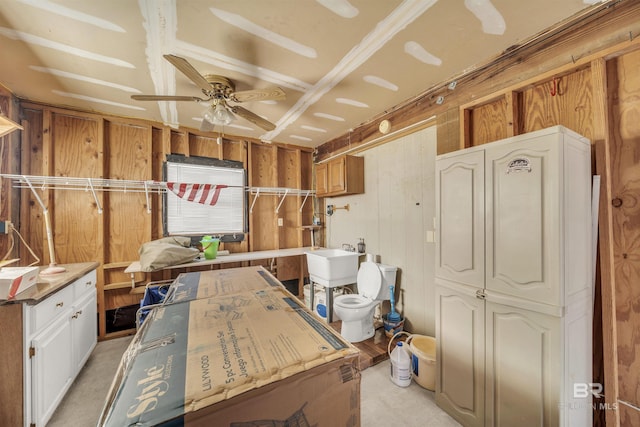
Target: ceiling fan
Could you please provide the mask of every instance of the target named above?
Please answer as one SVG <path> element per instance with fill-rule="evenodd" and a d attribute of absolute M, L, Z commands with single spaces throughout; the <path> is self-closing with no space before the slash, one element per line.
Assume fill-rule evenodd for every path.
<path fill-rule="evenodd" d="M 202 75 L 184 58 L 170 54 L 162 56 L 167 60 L 201 89 L 206 98 L 193 96 L 151 95 L 131 95 L 132 99 L 142 101 L 195 101 L 208 107 L 204 114 L 200 131 L 212 131 L 215 125 L 227 125 L 235 119 L 234 113 L 267 131 L 275 130 L 275 125 L 267 120 L 241 106 L 229 104 L 229 102 L 238 103 L 250 101 L 277 100 L 285 99 L 285 93 L 280 87 L 240 91 L 236 92 L 234 83 L 224 76 L 208 74 Z"/>

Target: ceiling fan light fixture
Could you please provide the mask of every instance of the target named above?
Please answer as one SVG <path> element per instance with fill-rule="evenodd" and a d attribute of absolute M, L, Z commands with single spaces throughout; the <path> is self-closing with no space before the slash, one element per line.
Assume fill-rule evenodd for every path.
<path fill-rule="evenodd" d="M 227 125 L 234 121 L 235 117 L 227 108 L 224 102 L 217 102 L 214 107 L 207 109 L 204 114 L 204 118 L 211 123 L 215 125 Z"/>

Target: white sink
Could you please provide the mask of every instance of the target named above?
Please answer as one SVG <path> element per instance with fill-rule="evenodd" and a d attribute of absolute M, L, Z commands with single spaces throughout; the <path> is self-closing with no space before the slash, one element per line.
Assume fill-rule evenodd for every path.
<path fill-rule="evenodd" d="M 357 279 L 358 265 L 359 254 L 339 249 L 319 249 L 305 252 L 307 260 L 309 275 L 312 282 L 328 287 L 342 286 L 349 284 L 356 283 Z"/>

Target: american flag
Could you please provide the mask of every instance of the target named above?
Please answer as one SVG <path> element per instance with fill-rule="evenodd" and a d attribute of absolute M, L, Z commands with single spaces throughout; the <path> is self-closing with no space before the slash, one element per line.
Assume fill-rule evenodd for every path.
<path fill-rule="evenodd" d="M 220 193 L 221 188 L 227 188 L 227 185 L 205 184 L 185 183 L 167 182 L 166 185 L 169 190 L 180 198 L 190 201 L 213 206 L 217 203 Z"/>

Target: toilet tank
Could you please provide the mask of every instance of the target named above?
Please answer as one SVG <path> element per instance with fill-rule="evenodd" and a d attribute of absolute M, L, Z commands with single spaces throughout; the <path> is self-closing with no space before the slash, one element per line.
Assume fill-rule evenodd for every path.
<path fill-rule="evenodd" d="M 382 285 L 377 300 L 390 300 L 390 293 L 389 286 L 395 286 L 396 279 L 397 267 L 378 263 L 378 267 L 381 271 L 382 275 Z"/>

